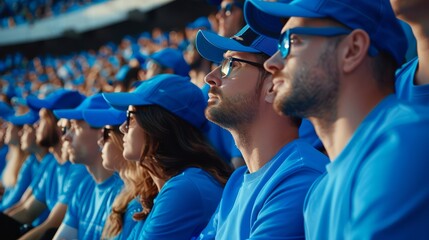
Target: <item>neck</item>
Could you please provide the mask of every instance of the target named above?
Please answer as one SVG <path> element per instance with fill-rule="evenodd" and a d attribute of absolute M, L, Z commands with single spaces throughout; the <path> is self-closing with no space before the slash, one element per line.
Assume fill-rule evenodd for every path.
<path fill-rule="evenodd" d="M 255 172 L 261 168 L 273 158 L 278 153 L 281 148 L 290 142 L 298 138 L 298 131 L 297 127 L 293 127 L 289 119 L 278 115 L 274 111 L 270 105 L 270 109 L 264 113 L 260 113 L 257 118 L 251 125 L 243 126 L 233 129 L 229 129 L 234 139 L 237 146 L 241 152 L 248 168 L 249 172 L 251 173 Z"/>
<path fill-rule="evenodd" d="M 42 157 L 46 157 L 44 156 L 49 152 L 47 148 L 37 147 L 37 150 L 36 148 L 34 153 L 36 157 L 39 162 L 44 158 Z"/>
<path fill-rule="evenodd" d="M 92 176 L 94 180 L 97 184 L 101 183 L 113 175 L 114 171 L 108 170 L 104 168 L 102 164 L 102 160 L 101 156 L 98 156 L 91 158 L 94 159 L 91 164 L 86 165 L 88 171 Z"/>
<path fill-rule="evenodd" d="M 66 159 L 62 159 L 61 154 L 62 156 L 61 149 L 61 144 L 56 144 L 58 145 L 49 148 L 49 152 L 51 152 L 52 153 L 59 164 L 63 164 L 68 160 Z"/>
<path fill-rule="evenodd" d="M 414 82 L 416 85 L 420 85 L 429 84 L 429 19 L 428 21 L 414 22 L 409 23 L 416 38 L 417 42 L 417 52 L 419 60 L 419 64 L 418 69 L 415 76 Z"/>
<path fill-rule="evenodd" d="M 359 77 L 350 82 L 348 87 L 342 87 L 342 94 L 340 94 L 337 102 L 336 111 L 337 114 L 335 118 L 330 117 L 326 118 L 320 118 L 310 117 L 308 118 L 314 126 L 317 134 L 321 140 L 331 161 L 334 161 L 348 143 L 355 131 L 364 119 L 380 101 L 394 91 L 380 91 L 375 84 L 365 84 L 372 81 L 370 80 L 364 80 L 366 77 Z M 358 85 L 365 86 L 365 88 L 360 87 Z"/>

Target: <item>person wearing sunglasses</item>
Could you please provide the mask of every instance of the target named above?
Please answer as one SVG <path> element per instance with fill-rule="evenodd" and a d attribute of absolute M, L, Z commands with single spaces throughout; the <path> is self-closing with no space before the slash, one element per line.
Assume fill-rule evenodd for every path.
<path fill-rule="evenodd" d="M 208 105 L 205 112 L 208 119 L 231 132 L 236 144 L 242 153 L 246 166 L 237 169 L 230 178 L 226 186 L 216 213 L 207 227 L 200 235 L 200 239 L 255 239 L 304 238 L 304 225 L 301 211 L 305 196 L 312 183 L 325 171 L 324 166 L 329 162 L 325 156 L 299 137 L 298 130 L 302 119 L 277 114 L 272 107 L 274 96 L 272 77 L 263 67 L 263 62 L 276 52 L 277 40 L 259 35 L 246 26 L 232 38 L 226 38 L 207 31 L 200 31 L 197 35 L 196 45 L 198 50 L 203 57 L 214 62 L 221 62 L 220 66 L 206 76 L 205 81 L 210 85 Z"/>
<path fill-rule="evenodd" d="M 59 118 L 70 119 L 70 128 L 64 137 L 64 141 L 70 142 L 68 150 L 70 161 L 75 164 L 81 164 L 85 166 L 89 174 L 75 183 L 77 186 L 76 190 L 71 198 L 67 211 L 61 224 L 53 239 L 100 239 L 105 221 L 111 210 L 113 200 L 122 188 L 123 183 L 119 176 L 111 170 L 104 168 L 102 159 L 97 141 L 101 135 L 100 126 L 94 126 L 85 121 L 83 117 L 83 112 L 87 110 L 96 109 L 108 110 L 109 106 L 105 101 L 100 93 L 86 98 L 80 105 L 73 109 L 60 109 L 54 110 L 54 114 Z"/>
<path fill-rule="evenodd" d="M 241 29 L 245 24 L 243 13 L 243 8 L 244 0 L 223 0 L 220 4 L 216 17 L 218 21 L 218 34 L 225 37 L 231 37 Z"/>
<path fill-rule="evenodd" d="M 274 75 L 275 109 L 282 114 L 309 118 L 326 148 L 331 162 L 327 167 L 327 173 L 314 184 L 307 195 L 304 207 L 304 218 L 307 239 L 425 239 L 429 237 L 427 229 L 429 220 L 429 189 L 421 183 L 429 182 L 428 167 L 427 151 L 429 142 L 425 140 L 429 134 L 429 116 L 427 107 L 413 106 L 397 99 L 395 95 L 395 72 L 403 63 L 407 48 L 407 40 L 388 0 L 344 0 L 340 2 L 331 0 L 295 0 L 288 3 L 249 0 L 245 5 L 246 18 L 251 27 L 263 34 L 280 36 L 278 52 L 265 62 L 265 69 Z M 282 27 L 279 23 L 288 18 L 287 22 Z"/>
<path fill-rule="evenodd" d="M 429 52 L 428 47 L 429 38 L 426 33 L 428 32 L 429 26 L 426 20 L 427 15 L 423 9 L 428 9 L 429 6 L 427 1 L 421 0 L 416 1 L 392 0 L 391 2 L 393 10 L 398 18 L 409 24 L 416 39 L 417 43 L 417 56 L 404 65 L 396 74 L 396 81 L 395 88 L 398 98 L 413 103 L 428 106 L 429 104 Z"/>
<path fill-rule="evenodd" d="M 203 134 L 207 127 L 207 120 L 204 115 L 204 111 L 206 104 L 201 90 L 190 82 L 190 78 L 171 74 L 161 74 L 144 82 L 131 93 L 103 93 L 105 98 L 111 106 L 119 110 L 127 111 L 127 121 L 121 126 L 121 130 L 124 134 L 124 147 L 123 156 L 128 160 L 138 162 L 140 166 L 149 176 L 139 193 L 143 209 L 142 216 L 145 222 L 139 221 L 128 239 L 191 239 L 197 236 L 209 221 L 219 202 L 223 188 L 231 172 L 230 168 L 217 156 L 215 151 L 209 144 Z"/>
<path fill-rule="evenodd" d="M 49 154 L 45 155 L 46 159 L 42 160 L 41 175 L 33 179 L 35 186 L 31 185 L 24 193 L 19 202 L 6 210 L 5 213 L 15 221 L 24 225 L 17 230 L 4 224 L 0 224 L 0 230 L 13 234 L 18 234 L 11 239 L 15 239 L 19 236 L 23 239 L 38 239 L 45 235 L 46 238 L 52 238 L 52 235 L 49 236 L 44 234 L 50 234 L 55 231 L 62 219 L 69 203 L 69 200 L 75 189 L 76 181 L 86 174 L 86 170 L 81 166 L 75 166 L 65 159 L 60 159 L 61 139 L 60 131 L 57 127 L 57 119 L 53 113 L 53 109 L 64 108 L 71 108 L 75 107 L 84 99 L 80 92 L 62 89 L 58 89 L 48 95 L 44 98 L 39 98 L 34 95 L 29 95 L 26 99 L 27 104 L 30 109 L 38 114 L 40 119 L 35 129 L 36 141 L 39 146 L 49 149 Z"/>
<path fill-rule="evenodd" d="M 106 220 L 101 237 L 101 239 L 126 239 L 130 234 L 137 222 L 136 220 L 140 220 L 137 213 L 143 210 L 138 199 L 138 193 L 143 186 L 145 180 L 150 176 L 146 175 L 142 168 L 135 162 L 125 160 L 122 154 L 124 148 L 123 143 L 124 134 L 120 132 L 119 127 L 126 119 L 126 113 L 112 108 L 100 110 L 95 109 L 89 110 L 85 110 L 83 113 L 84 120 L 92 126 L 103 127 L 102 131 L 102 135 L 97 142 L 101 149 L 101 154 L 104 168 L 117 172 L 125 184 L 121 192 L 117 195 L 112 205 L 112 210 Z"/>

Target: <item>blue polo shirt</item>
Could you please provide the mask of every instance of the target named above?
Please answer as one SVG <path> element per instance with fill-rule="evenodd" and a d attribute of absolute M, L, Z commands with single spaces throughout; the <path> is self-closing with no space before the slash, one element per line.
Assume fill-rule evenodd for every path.
<path fill-rule="evenodd" d="M 304 207 L 305 229 L 307 239 L 429 239 L 429 188 L 427 184 L 429 180 L 428 170 L 429 166 L 428 156 L 429 142 L 429 110 L 422 106 L 412 106 L 397 99 L 395 95 L 390 95 L 380 102 L 365 118 L 354 133 L 347 145 L 335 160 L 327 166 L 327 173 L 314 184 L 308 193 Z"/>
<path fill-rule="evenodd" d="M 283 147 L 273 158 L 260 169 L 253 173 L 249 173 L 246 166 L 237 169 L 228 181 L 223 193 L 217 212 L 213 217 L 211 221 L 200 235 L 198 239 L 304 239 L 304 226 L 302 212 L 302 207 L 307 191 L 313 183 L 325 170 L 325 166 L 329 162 L 326 156 L 315 149 L 304 140 L 300 139 L 291 142 Z"/>
<path fill-rule="evenodd" d="M 84 179 L 81 179 L 75 183 L 78 187 L 70 203 L 65 217 L 63 223 L 78 230 L 78 239 L 100 239 L 104 226 L 106 220 L 111 211 L 111 207 L 114 200 L 123 187 L 123 183 L 119 176 L 116 173 L 101 183 L 97 184 L 94 180 L 91 175 L 87 175 Z"/>
<path fill-rule="evenodd" d="M 396 73 L 396 81 L 395 86 L 396 90 L 396 94 L 399 99 L 405 100 L 409 102 L 429 106 L 429 84 L 423 85 L 414 85 L 415 74 L 419 65 L 419 61 L 417 57 L 404 64 Z"/>
<path fill-rule="evenodd" d="M 222 194 L 222 187 L 210 174 L 199 168 L 189 168 L 166 182 L 157 196 L 154 200 L 154 206 L 145 221 L 139 221 L 128 239 L 149 239 L 153 240 L 160 239 L 191 239 L 197 236 L 207 224 L 215 211 Z"/>

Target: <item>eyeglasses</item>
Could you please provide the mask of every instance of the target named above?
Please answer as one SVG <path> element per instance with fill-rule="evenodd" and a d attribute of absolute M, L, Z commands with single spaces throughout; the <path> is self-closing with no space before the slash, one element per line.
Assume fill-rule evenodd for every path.
<path fill-rule="evenodd" d="M 68 127 L 66 126 L 62 126 L 60 127 L 61 129 L 61 133 L 63 136 L 67 133 L 68 129 Z"/>
<path fill-rule="evenodd" d="M 221 77 L 224 78 L 228 76 L 231 72 L 233 67 L 233 63 L 234 61 L 246 63 L 255 67 L 265 70 L 263 64 L 249 61 L 241 59 L 230 57 L 232 58 L 227 58 L 222 61 L 221 66 Z"/>
<path fill-rule="evenodd" d="M 109 132 L 115 130 L 109 127 L 104 127 L 103 130 L 103 141 L 106 142 L 108 141 L 109 137 Z"/>
<path fill-rule="evenodd" d="M 353 31 L 347 28 L 339 27 L 321 27 L 317 28 L 309 27 L 296 27 L 298 28 L 293 28 L 286 31 L 286 32 L 282 33 L 279 39 L 278 49 L 283 59 L 284 59 L 289 55 L 290 51 L 290 47 L 292 42 L 291 37 L 292 34 L 296 34 L 316 36 L 330 37 L 349 34 Z M 369 55 L 374 56 L 378 54 L 377 49 L 371 45 L 369 48 Z"/>
<path fill-rule="evenodd" d="M 136 111 L 127 110 L 127 119 L 125 129 L 126 133 L 127 132 L 129 131 L 130 121 L 131 114 L 135 114 L 138 112 Z"/>

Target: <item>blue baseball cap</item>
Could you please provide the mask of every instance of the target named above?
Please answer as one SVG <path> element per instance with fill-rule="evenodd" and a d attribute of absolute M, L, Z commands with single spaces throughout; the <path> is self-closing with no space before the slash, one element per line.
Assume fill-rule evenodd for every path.
<path fill-rule="evenodd" d="M 367 32 L 373 45 L 377 50 L 389 53 L 396 61 L 399 67 L 404 61 L 408 45 L 405 34 L 399 22 L 394 13 L 389 0 L 294 0 L 289 3 L 281 2 L 268 2 L 256 0 L 250 0 L 245 3 L 245 18 L 247 22 L 255 31 L 272 36 L 272 32 L 277 32 L 279 37 L 281 27 L 276 31 L 281 18 L 295 17 L 312 18 L 330 18 L 339 22 L 352 29 L 361 29 Z"/>
<path fill-rule="evenodd" d="M 83 118 L 89 125 L 93 127 L 100 128 L 107 125 L 111 125 L 113 126 L 120 125 L 125 122 L 126 118 L 126 112 L 124 111 L 118 110 L 113 108 L 113 107 L 109 107 L 111 108 L 99 110 L 101 109 L 88 109 L 83 111 Z"/>
<path fill-rule="evenodd" d="M 45 108 L 51 110 L 58 109 L 62 109 L 75 108 L 83 101 L 85 97 L 77 91 L 65 89 L 61 88 L 49 94 L 43 99 L 37 97 L 33 95 L 29 95 L 26 100 L 27 100 L 27 105 L 32 109 L 37 111 L 41 109 L 41 108 Z"/>
<path fill-rule="evenodd" d="M 190 67 L 185 60 L 181 51 L 176 49 L 170 48 L 166 48 L 156 52 L 149 56 L 149 58 L 153 60 L 157 63 L 164 67 L 173 69 L 175 75 L 176 74 L 182 76 L 187 76 L 189 75 Z"/>
<path fill-rule="evenodd" d="M 86 98 L 80 105 L 73 109 L 58 109 L 53 111 L 57 118 L 61 118 L 79 120 L 83 120 L 83 112 L 84 110 L 93 109 L 107 109 L 110 107 L 108 103 L 104 100 L 102 95 L 103 94 L 100 93 L 96 94 Z"/>
<path fill-rule="evenodd" d="M 194 21 L 188 24 L 187 27 L 187 28 L 192 29 L 204 29 L 211 30 L 211 24 L 208 18 L 206 17 L 199 17 Z"/>
<path fill-rule="evenodd" d="M 7 117 L 7 120 L 16 126 L 22 126 L 26 124 L 32 125 L 33 124 L 39 120 L 39 116 L 38 111 L 35 111 L 30 109 L 26 114 L 20 115 L 14 115 Z"/>
<path fill-rule="evenodd" d="M 0 101 L 0 116 L 1 118 L 5 118 L 14 114 L 15 112 L 12 106 L 11 106 L 3 101 Z"/>
<path fill-rule="evenodd" d="M 139 106 L 146 105 L 157 105 L 162 107 L 171 113 L 191 124 L 196 127 L 205 131 L 208 125 L 204 113 L 207 103 L 204 98 L 202 91 L 190 81 L 189 77 L 185 77 L 172 74 L 160 74 L 150 79 L 142 82 L 133 92 L 127 93 L 103 93 L 104 97 L 111 106 L 122 111 L 127 110 L 129 105 Z"/>
<path fill-rule="evenodd" d="M 213 32 L 205 30 L 201 30 L 197 33 L 196 40 L 196 47 L 199 53 L 205 58 L 211 61 L 218 63 L 224 59 L 223 54 L 228 50 L 240 52 L 257 53 L 264 53 L 270 56 L 274 54 L 277 50 L 278 40 L 260 35 L 256 33 L 247 25 L 234 36 L 230 38 L 220 36 Z"/>

